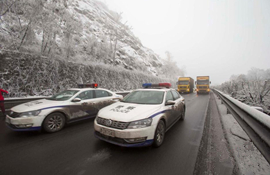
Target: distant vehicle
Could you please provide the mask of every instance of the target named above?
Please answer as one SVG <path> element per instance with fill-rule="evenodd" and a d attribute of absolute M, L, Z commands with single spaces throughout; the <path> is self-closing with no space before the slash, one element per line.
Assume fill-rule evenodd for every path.
<path fill-rule="evenodd" d="M 208 80 L 210 80 L 209 76 L 197 76 L 196 87 L 197 94 L 202 93 L 209 93 L 210 91 L 210 87 L 211 81 Z"/>
<path fill-rule="evenodd" d="M 8 127 L 15 131 L 30 131 L 39 130 L 43 129 L 48 132 L 56 132 L 60 130 L 68 123 L 90 118 L 95 117 L 99 110 L 100 109 L 114 102 L 118 99 L 123 99 L 123 95 L 118 95 L 106 89 L 98 88 L 98 84 L 80 84 L 78 88 L 74 88 L 66 90 L 55 95 L 47 99 L 37 100 L 18 105 L 12 108 L 10 112 L 6 117 L 6 123 Z"/>
<path fill-rule="evenodd" d="M 180 93 L 192 93 L 194 88 L 194 80 L 190 77 L 179 77 L 177 84 L 178 89 L 176 90 Z"/>
<path fill-rule="evenodd" d="M 179 120 L 184 120 L 186 108 L 184 99 L 175 89 L 170 89 L 171 85 L 170 83 L 163 83 L 155 84 L 147 83 L 143 85 L 144 89 L 138 89 L 133 91 L 121 101 L 108 106 L 100 110 L 94 122 L 95 134 L 98 139 L 117 145 L 125 147 L 135 147 L 148 146 L 152 145 L 158 148 L 164 142 L 165 132 Z"/>

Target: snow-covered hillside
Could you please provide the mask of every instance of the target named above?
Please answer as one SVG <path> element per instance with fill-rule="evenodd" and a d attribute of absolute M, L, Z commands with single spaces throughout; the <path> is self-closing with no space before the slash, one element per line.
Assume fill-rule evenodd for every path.
<path fill-rule="evenodd" d="M 175 79 L 166 79 L 136 71 L 132 71 L 119 67 L 115 67 L 108 65 L 86 65 L 82 63 L 76 63 L 64 60 L 54 59 L 38 55 L 19 52 L 5 51 L 0 51 L 0 87 L 9 91 L 8 97 L 42 96 L 49 96 L 69 88 L 76 87 L 78 83 L 98 83 L 100 87 L 114 91 L 131 90 L 141 88 L 143 83 L 150 82 L 154 83 L 165 82 L 170 82 L 175 89 Z"/>
<path fill-rule="evenodd" d="M 60 58 L 86 64 L 101 63 L 117 65 L 129 70 L 147 71 L 155 76 L 164 76 L 164 71 L 163 66 L 166 62 L 150 49 L 143 46 L 139 39 L 135 36 L 127 25 L 121 22 L 121 14 L 111 11 L 104 3 L 94 0 L 36 0 L 23 0 L 19 1 L 11 0 L 4 0 L 1 5 L 3 5 L 2 14 L 0 28 L 0 43 L 2 49 L 16 50 L 33 53 L 39 53 L 44 56 Z M 177 76 L 182 74 L 180 71 Z"/>
<path fill-rule="evenodd" d="M 75 0 L 70 3 L 70 12 L 77 16 L 77 18 L 83 22 L 83 30 L 82 34 L 84 38 L 88 38 L 94 35 L 98 39 L 106 37 L 107 41 L 97 40 L 100 42 L 107 42 L 109 45 L 110 39 L 110 30 L 117 30 L 119 35 L 118 48 L 120 49 L 116 51 L 116 63 L 121 64 L 128 69 L 133 69 L 133 65 L 128 64 L 133 58 L 137 62 L 142 62 L 147 68 L 151 72 L 155 75 L 157 74 L 156 67 L 161 67 L 162 62 L 158 55 L 151 50 L 143 46 L 138 38 L 136 38 L 130 30 L 120 22 L 117 22 L 115 19 L 105 7 L 100 4 L 102 3 L 92 0 Z M 94 32 L 89 33 L 89 30 Z"/>

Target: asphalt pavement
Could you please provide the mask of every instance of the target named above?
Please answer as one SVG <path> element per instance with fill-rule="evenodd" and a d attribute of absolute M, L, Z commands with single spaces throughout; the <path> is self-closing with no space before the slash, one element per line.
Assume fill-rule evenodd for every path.
<path fill-rule="evenodd" d="M 185 120 L 179 121 L 166 133 L 165 140 L 162 146 L 158 148 L 149 147 L 139 148 L 125 148 L 113 145 L 99 140 L 95 138 L 93 124 L 94 119 L 91 119 L 69 125 L 59 132 L 52 134 L 41 132 L 14 132 L 7 128 L 3 120 L 0 121 L 0 174 L 3 175 L 34 175 L 38 174 L 41 175 L 56 174 L 60 175 L 64 174 L 79 175 L 89 174 L 94 175 L 104 174 L 109 175 L 111 174 L 116 175 L 127 174 L 131 175 L 144 174 L 167 175 L 182 174 L 184 175 L 193 174 L 194 169 L 203 132 L 209 98 L 208 94 L 199 96 L 195 94 L 187 94 L 183 95 L 185 99 L 187 108 Z"/>

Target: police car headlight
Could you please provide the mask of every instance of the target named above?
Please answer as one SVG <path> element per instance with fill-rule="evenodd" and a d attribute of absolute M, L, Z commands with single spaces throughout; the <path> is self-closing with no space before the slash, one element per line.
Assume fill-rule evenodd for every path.
<path fill-rule="evenodd" d="M 20 114 L 20 117 L 24 118 L 29 117 L 38 116 L 40 114 L 41 110 L 34 110 L 36 111 L 31 111 L 25 112 Z"/>
<path fill-rule="evenodd" d="M 128 127 L 127 129 L 131 129 L 144 128 L 150 126 L 152 122 L 152 118 L 147 118 L 149 119 L 145 119 L 131 122 Z"/>

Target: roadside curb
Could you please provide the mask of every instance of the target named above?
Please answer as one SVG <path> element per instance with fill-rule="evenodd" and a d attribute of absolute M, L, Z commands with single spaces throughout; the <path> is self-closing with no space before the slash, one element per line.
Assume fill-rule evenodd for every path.
<path fill-rule="evenodd" d="M 251 140 L 235 119 L 231 114 L 228 114 L 228 111 L 225 105 L 223 105 L 220 99 L 214 93 L 214 95 L 218 108 L 221 118 L 221 122 L 224 129 L 225 135 L 225 137 L 229 144 L 230 150 L 236 162 L 239 172 L 239 174 L 250 175 L 252 174 L 269 175 L 270 170 L 270 166 L 258 149 L 255 146 Z"/>

